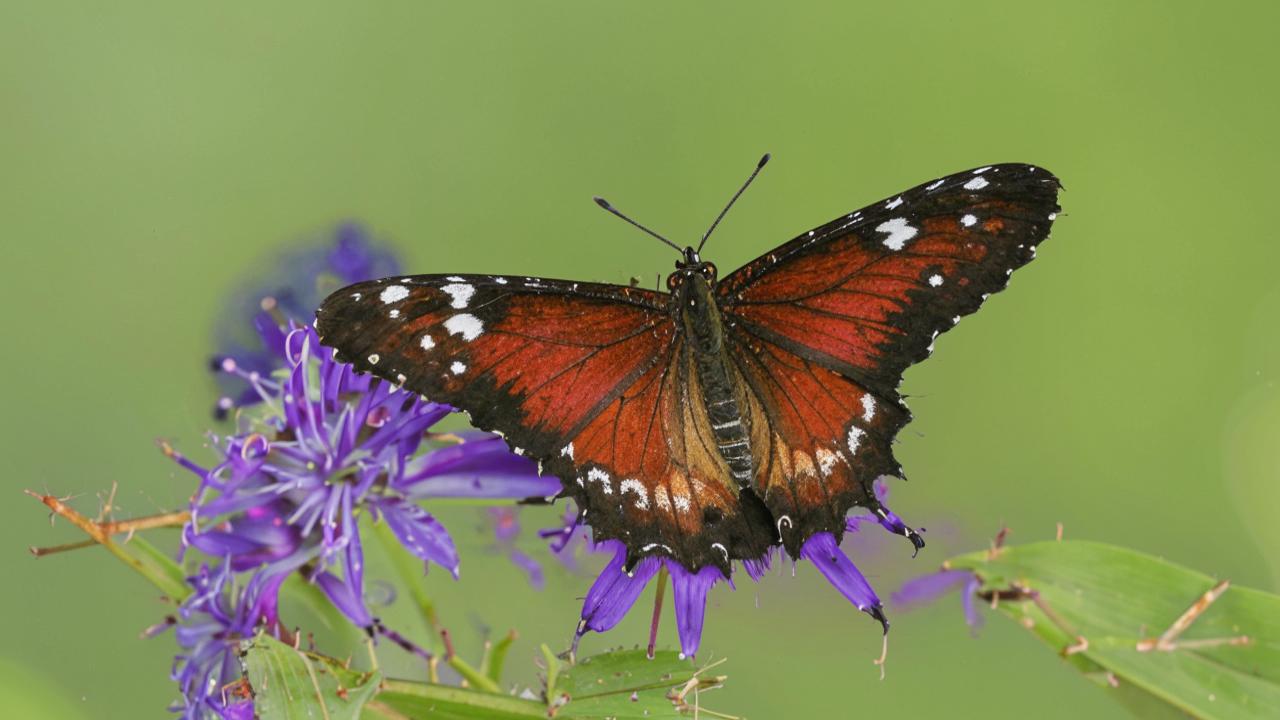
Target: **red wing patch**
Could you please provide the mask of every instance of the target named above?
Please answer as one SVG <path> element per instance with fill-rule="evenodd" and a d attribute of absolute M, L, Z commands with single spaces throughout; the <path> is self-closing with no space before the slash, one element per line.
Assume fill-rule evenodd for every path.
<path fill-rule="evenodd" d="M 747 344 L 736 344 L 730 351 L 750 393 L 747 415 L 752 418 L 752 446 L 759 451 L 754 486 L 777 524 L 777 531 L 789 553 L 796 557 L 803 542 L 815 532 L 842 533 L 848 510 L 855 505 L 874 507 L 873 481 L 883 475 L 896 475 L 901 472 L 889 449 L 893 436 L 907 420 L 905 409 L 895 402 L 881 397 L 827 367 L 798 356 L 770 342 L 754 338 Z"/>
<path fill-rule="evenodd" d="M 614 399 L 654 367 L 669 350 L 676 332 L 665 309 L 665 297 L 640 289 L 534 279 L 475 276 L 416 276 L 354 285 L 330 297 L 317 314 L 317 328 L 324 343 L 335 347 L 359 370 L 370 372 L 441 402 L 467 410 L 477 427 L 501 431 L 513 446 L 537 458 L 549 458 Z"/>
<path fill-rule="evenodd" d="M 905 368 L 929 355 L 934 337 L 952 327 L 961 316 L 974 312 L 987 296 L 1004 288 L 1012 271 L 1030 261 L 1056 216 L 1058 180 L 1045 170 L 1027 165 L 998 165 L 957 174 L 915 188 L 831 222 L 798 237 L 731 274 L 716 288 L 729 323 L 747 334 L 769 340 L 888 396 L 895 391 Z"/>
<path fill-rule="evenodd" d="M 718 452 L 683 341 L 676 341 L 662 361 L 600 411 L 546 466 L 562 478 L 573 478 L 572 493 L 588 511 L 588 519 L 597 540 L 618 539 L 627 543 L 632 563 L 645 555 L 664 554 L 677 558 L 690 570 L 716 564 L 729 577 L 731 560 L 760 558 L 776 542 L 772 521 L 753 492 L 742 493 L 729 479 L 728 469 Z"/>

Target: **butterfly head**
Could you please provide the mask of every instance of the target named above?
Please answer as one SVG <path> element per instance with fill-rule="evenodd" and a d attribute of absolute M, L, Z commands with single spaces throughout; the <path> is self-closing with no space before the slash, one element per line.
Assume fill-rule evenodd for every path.
<path fill-rule="evenodd" d="M 667 277 L 667 286 L 672 292 L 676 292 L 687 285 L 695 278 L 700 278 L 708 286 L 713 286 L 716 280 L 717 268 L 713 263 L 702 261 L 697 250 L 692 247 L 685 247 L 682 259 L 677 261 L 675 265 L 676 270 Z"/>

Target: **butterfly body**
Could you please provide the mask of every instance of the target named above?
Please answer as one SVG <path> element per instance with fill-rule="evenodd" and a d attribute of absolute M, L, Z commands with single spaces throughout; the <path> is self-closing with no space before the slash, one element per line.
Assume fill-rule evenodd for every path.
<path fill-rule="evenodd" d="M 718 453 L 726 464 L 729 477 L 740 487 L 748 490 L 755 473 L 747 418 L 743 417 L 744 399 L 739 394 L 734 372 L 733 361 L 726 346 L 724 320 L 715 295 L 716 270 L 714 265 L 701 261 L 696 251 L 686 247 L 684 260 L 677 263 L 677 271 L 668 277 L 668 286 L 672 291 L 672 299 L 688 342 L 686 352 L 690 353 L 700 393 L 700 399 L 707 416 Z"/>
<path fill-rule="evenodd" d="M 910 416 L 897 390 L 905 368 L 929 355 L 936 337 L 1005 286 L 1012 271 L 1030 261 L 1057 214 L 1058 179 L 1035 165 L 1008 164 L 972 169 L 917 186 L 802 234 L 721 279 L 693 248 L 685 249 L 665 293 L 618 285 L 495 275 L 427 275 L 386 278 L 344 288 L 327 299 L 317 313 L 318 334 L 356 367 L 467 411 L 478 428 L 500 432 L 511 446 L 560 478 L 597 538 L 624 542 L 630 566 L 653 554 L 673 558 L 691 571 L 715 565 L 727 578 L 734 560 L 759 561 L 780 544 L 792 558 L 818 532 L 841 538 L 849 510 L 857 505 L 885 517 L 872 485 L 881 476 L 902 476 L 891 445 Z M 921 546 L 919 536 L 905 526 L 899 531 Z"/>

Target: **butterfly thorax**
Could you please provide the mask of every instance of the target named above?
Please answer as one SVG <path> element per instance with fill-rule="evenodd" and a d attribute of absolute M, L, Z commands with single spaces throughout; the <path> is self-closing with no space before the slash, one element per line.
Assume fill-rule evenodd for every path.
<path fill-rule="evenodd" d="M 715 268 L 713 264 L 701 262 L 693 250 L 686 250 L 686 261 L 677 264 L 677 271 L 668 278 L 668 285 L 672 290 L 691 363 L 695 373 L 701 397 L 719 453 L 726 463 L 733 479 L 739 486 L 748 487 L 753 477 L 753 457 L 746 425 L 743 420 L 742 409 L 732 379 L 731 359 L 724 343 L 725 331 L 723 318 L 715 298 Z"/>

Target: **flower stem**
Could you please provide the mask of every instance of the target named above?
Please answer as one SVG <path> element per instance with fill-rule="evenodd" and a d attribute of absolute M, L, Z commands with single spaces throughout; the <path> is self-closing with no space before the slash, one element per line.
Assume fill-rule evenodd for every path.
<path fill-rule="evenodd" d="M 647 657 L 652 660 L 655 656 L 655 647 L 668 576 L 667 566 L 663 564 L 659 570 L 656 585 L 654 606 L 647 650 Z"/>
<path fill-rule="evenodd" d="M 91 523 L 101 530 L 102 534 L 109 536 L 124 533 L 131 534 L 141 530 L 170 527 L 175 528 L 182 527 L 190 518 L 190 511 L 177 511 L 125 520 Z M 38 557 L 89 547 L 100 543 L 95 539 L 46 547 L 29 547 L 30 552 Z M 49 506 L 44 496 L 37 495 L 28 492 Z"/>
<path fill-rule="evenodd" d="M 175 602 L 180 603 L 189 593 L 182 570 L 174 561 L 140 537 L 130 537 L 123 543 L 118 543 L 110 536 L 119 532 L 131 533 L 139 529 L 177 526 L 183 524 L 189 516 L 185 513 L 169 513 L 130 521 L 110 522 L 96 522 L 80 514 L 60 499 L 56 497 L 25 490 L 27 494 L 39 500 L 56 514 L 65 518 L 88 535 L 93 542 L 102 546 L 153 584 Z M 50 554 L 48 550 L 33 548 L 32 553 L 39 556 Z M 71 546 L 60 546 L 67 549 Z"/>

